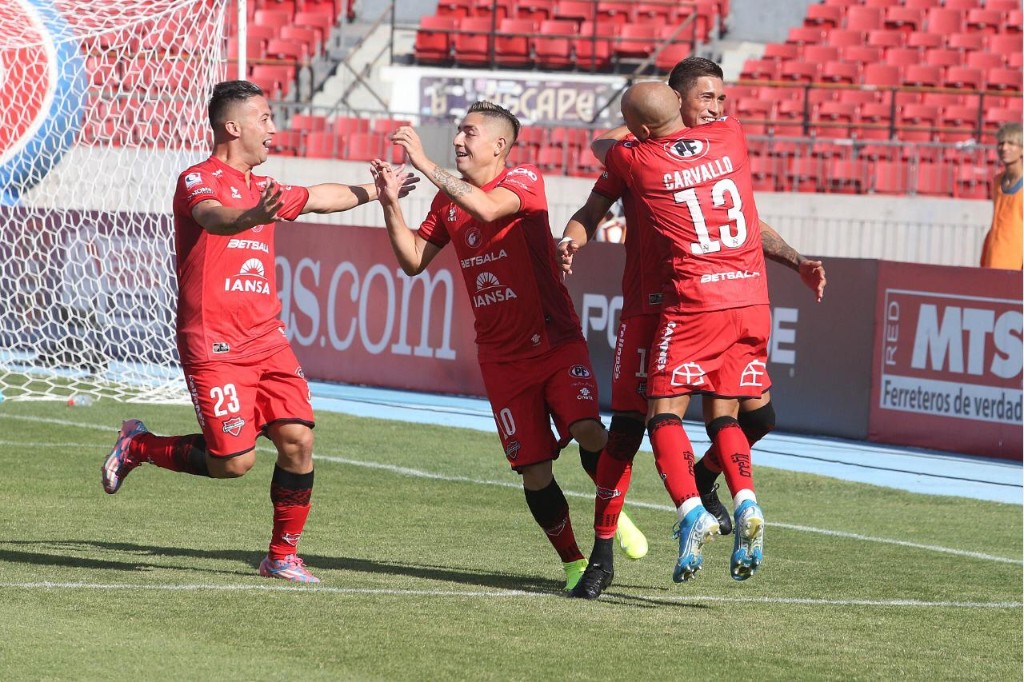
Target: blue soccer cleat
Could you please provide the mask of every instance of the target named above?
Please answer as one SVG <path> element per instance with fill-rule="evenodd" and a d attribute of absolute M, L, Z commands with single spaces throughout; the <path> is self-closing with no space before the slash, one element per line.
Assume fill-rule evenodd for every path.
<path fill-rule="evenodd" d="M 745 580 L 755 573 L 763 559 L 764 527 L 765 523 L 762 509 L 752 500 L 746 500 L 735 510 L 735 539 L 730 568 L 730 572 L 733 579 L 739 581 Z"/>
<path fill-rule="evenodd" d="M 679 538 L 679 555 L 673 575 L 673 579 L 676 583 L 690 581 L 700 569 L 703 561 L 701 553 L 703 545 L 719 533 L 719 522 L 702 506 L 697 506 L 689 512 L 675 528 L 674 537 Z"/>

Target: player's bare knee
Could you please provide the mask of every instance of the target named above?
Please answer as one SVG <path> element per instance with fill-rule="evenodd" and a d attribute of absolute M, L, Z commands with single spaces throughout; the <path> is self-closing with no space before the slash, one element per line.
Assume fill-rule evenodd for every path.
<path fill-rule="evenodd" d="M 607 442 L 608 435 L 606 429 L 600 421 L 593 419 L 585 419 L 573 423 L 569 428 L 570 433 L 577 442 L 581 448 L 592 451 L 599 451 L 603 449 Z"/>
<path fill-rule="evenodd" d="M 255 450 L 251 450 L 236 456 L 223 458 L 217 457 L 208 457 L 207 461 L 207 465 L 210 477 L 227 479 L 230 478 L 239 478 L 246 474 L 255 464 Z"/>

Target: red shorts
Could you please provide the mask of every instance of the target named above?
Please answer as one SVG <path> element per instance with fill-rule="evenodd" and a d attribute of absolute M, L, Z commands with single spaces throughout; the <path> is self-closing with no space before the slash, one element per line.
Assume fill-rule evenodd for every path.
<path fill-rule="evenodd" d="M 672 397 L 696 393 L 704 393 L 726 398 L 742 398 L 759 397 L 770 388 L 771 383 L 766 370 L 767 346 L 771 326 L 769 305 L 757 305 L 745 307 L 689 314 L 663 313 L 652 346 L 648 369 L 648 396 L 652 398 Z"/>
<path fill-rule="evenodd" d="M 274 421 L 297 422 L 313 427 L 314 419 L 309 388 L 297 359 L 289 346 L 283 346 L 270 354 L 231 362 L 206 362 L 183 366 L 185 377 L 209 453 L 216 457 L 232 457 L 254 449 L 257 436 L 264 435 L 267 425 Z"/>
<path fill-rule="evenodd" d="M 632 412 L 647 413 L 647 368 L 649 352 L 660 318 L 657 314 L 631 316 L 620 321 L 613 363 L 612 378 L 612 410 L 616 412 Z"/>
<path fill-rule="evenodd" d="M 568 426 L 585 419 L 599 420 L 598 391 L 586 344 L 580 341 L 561 345 L 541 356 L 515 361 L 481 363 L 482 375 L 506 458 L 514 470 L 557 458 L 560 448 L 570 440 Z M 557 441 L 551 429 L 552 418 L 561 439 Z"/>

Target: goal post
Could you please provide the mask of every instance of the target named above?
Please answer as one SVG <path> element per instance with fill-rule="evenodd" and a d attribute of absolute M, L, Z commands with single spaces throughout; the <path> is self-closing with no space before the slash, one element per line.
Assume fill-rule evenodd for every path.
<path fill-rule="evenodd" d="M 187 399 L 175 349 L 174 323 L 176 291 L 171 204 L 177 173 L 210 153 L 205 107 L 214 83 L 237 74 L 226 61 L 225 24 L 241 0 L 6 0 L 0 8 L 0 391 L 3 399 L 65 399 L 74 394 L 133 401 L 176 402 Z"/>

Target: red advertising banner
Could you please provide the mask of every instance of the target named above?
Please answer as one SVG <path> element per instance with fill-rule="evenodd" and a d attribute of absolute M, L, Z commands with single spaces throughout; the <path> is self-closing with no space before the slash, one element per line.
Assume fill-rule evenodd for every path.
<path fill-rule="evenodd" d="M 1020 272 L 882 262 L 879 271 L 869 440 L 925 447 L 986 456 L 1022 460 L 1022 281 Z"/>
<path fill-rule="evenodd" d="M 483 395 L 484 391 L 477 360 L 472 313 L 453 248 L 443 250 L 426 271 L 415 277 L 406 276 L 396 262 L 385 230 L 378 228 L 337 227 L 296 223 L 283 226 L 278 230 L 276 267 L 283 319 L 288 336 L 307 376 L 320 380 L 454 394 Z"/>

